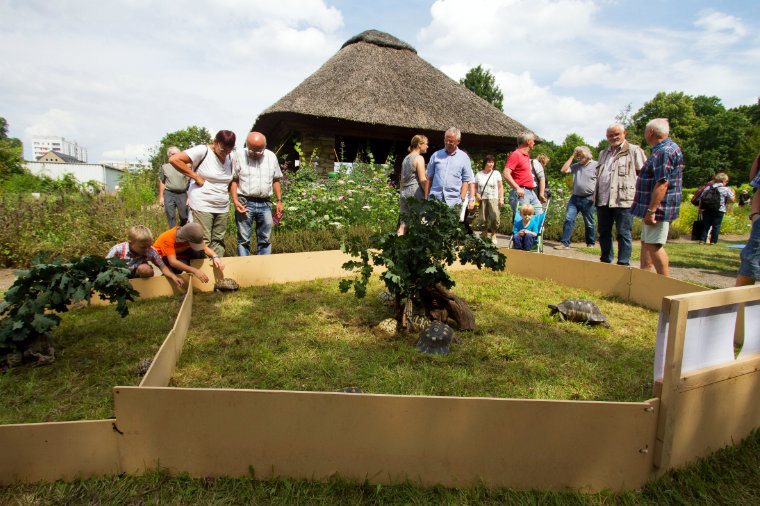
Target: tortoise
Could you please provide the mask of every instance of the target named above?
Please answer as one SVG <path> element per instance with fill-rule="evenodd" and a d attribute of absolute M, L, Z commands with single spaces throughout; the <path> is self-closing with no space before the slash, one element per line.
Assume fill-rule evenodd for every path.
<path fill-rule="evenodd" d="M 432 320 L 427 317 L 423 315 L 416 315 L 414 314 L 407 317 L 408 330 L 416 332 L 421 331 L 425 329 L 429 325 L 432 323 Z"/>
<path fill-rule="evenodd" d="M 455 336 L 454 330 L 448 325 L 440 321 L 432 321 L 420 334 L 420 338 L 415 347 L 423 353 L 444 355 L 449 353 L 451 342 Z"/>
<path fill-rule="evenodd" d="M 137 374 L 141 376 L 145 375 L 149 369 L 152 363 L 152 358 L 142 358 L 138 363 L 136 369 Z"/>
<path fill-rule="evenodd" d="M 234 280 L 230 278 L 225 278 L 218 281 L 214 285 L 214 291 L 228 292 L 237 291 L 239 288 L 239 284 Z"/>
<path fill-rule="evenodd" d="M 392 335 L 396 333 L 398 329 L 398 321 L 393 318 L 386 318 L 379 323 L 375 328 L 377 330 L 383 333 Z"/>
<path fill-rule="evenodd" d="M 358 394 L 364 393 L 363 390 L 358 387 L 353 386 L 351 387 L 346 387 L 335 390 L 335 392 L 344 393 L 360 393 Z"/>
<path fill-rule="evenodd" d="M 393 306 L 395 302 L 395 296 L 387 290 L 383 290 L 378 293 L 378 298 L 384 306 Z"/>
<path fill-rule="evenodd" d="M 549 304 L 548 306 L 551 310 L 551 315 L 558 314 L 560 319 L 565 320 L 586 323 L 593 325 L 600 324 L 607 328 L 610 328 L 607 318 L 592 301 L 580 299 L 567 299 L 558 304 Z"/>

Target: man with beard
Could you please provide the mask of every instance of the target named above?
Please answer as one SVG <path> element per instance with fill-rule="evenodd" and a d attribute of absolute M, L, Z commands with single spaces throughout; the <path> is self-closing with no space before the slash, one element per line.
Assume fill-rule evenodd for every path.
<path fill-rule="evenodd" d="M 629 265 L 632 248 L 632 232 L 633 217 L 630 210 L 635 194 L 636 179 L 646 160 L 645 152 L 638 146 L 629 143 L 625 137 L 625 128 L 620 124 L 612 124 L 605 133 L 610 146 L 600 153 L 598 161 L 595 197 L 599 243 L 601 248 L 601 262 L 611 263 L 614 258 L 614 252 L 612 232 L 613 224 L 617 231 L 618 251 L 617 264 L 625 266 Z"/>

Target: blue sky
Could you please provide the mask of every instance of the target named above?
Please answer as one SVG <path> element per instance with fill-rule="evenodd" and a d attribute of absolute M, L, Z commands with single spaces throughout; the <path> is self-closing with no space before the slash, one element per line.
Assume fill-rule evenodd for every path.
<path fill-rule="evenodd" d="M 47 2 L 39 0 L 0 0 L 0 47 L 4 47 L 4 66 L 0 81 L 0 115 L 8 119 L 11 135 L 23 139 L 29 158 L 31 134 L 61 135 L 88 148 L 90 161 L 102 159 L 147 159 L 148 151 L 165 133 L 193 125 L 205 126 L 213 133 L 225 127 L 243 136 L 260 112 L 299 84 L 337 51 L 346 39 L 369 28 L 383 30 L 413 45 L 423 58 L 456 80 L 478 63 L 492 71 L 505 96 L 504 111 L 542 136 L 560 143 L 569 132 L 579 133 L 593 146 L 603 138 L 605 128 L 628 103 L 635 110 L 661 90 L 719 96 L 727 107 L 757 102 L 760 91 L 760 2 L 753 1 L 503 0 L 374 1 L 324 0 L 182 0 L 124 0 Z"/>

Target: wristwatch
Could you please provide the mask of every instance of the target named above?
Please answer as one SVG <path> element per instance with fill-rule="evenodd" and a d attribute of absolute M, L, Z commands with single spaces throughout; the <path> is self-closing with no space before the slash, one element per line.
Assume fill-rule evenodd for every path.
<path fill-rule="evenodd" d="M 648 209 L 646 210 L 646 214 L 655 214 L 656 212 L 656 210 L 652 210 Z"/>

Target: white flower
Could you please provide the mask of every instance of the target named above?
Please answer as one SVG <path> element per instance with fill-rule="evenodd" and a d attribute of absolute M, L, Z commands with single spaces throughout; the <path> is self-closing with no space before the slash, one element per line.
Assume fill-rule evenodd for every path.
<path fill-rule="evenodd" d="M 361 208 L 363 209 L 370 209 L 370 206 L 368 205 L 366 205 Z"/>
<path fill-rule="evenodd" d="M 294 211 L 298 210 L 298 208 L 294 206 L 289 206 L 287 209 L 290 211 Z"/>
<path fill-rule="evenodd" d="M 329 224 L 336 227 L 337 228 L 341 228 L 343 225 L 341 223 L 337 222 L 330 222 Z"/>

